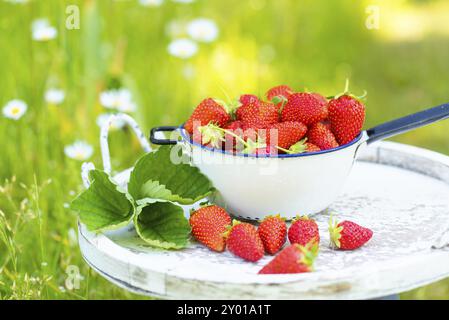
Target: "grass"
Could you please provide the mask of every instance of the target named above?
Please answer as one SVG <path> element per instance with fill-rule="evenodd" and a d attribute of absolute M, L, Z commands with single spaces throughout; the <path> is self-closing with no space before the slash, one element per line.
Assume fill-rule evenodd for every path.
<path fill-rule="evenodd" d="M 382 27 L 378 30 L 368 30 L 364 26 L 366 1 L 289 1 L 239 0 L 217 1 L 198 0 L 190 4 L 179 4 L 167 0 L 160 8 L 142 8 L 136 1 L 50 0 L 36 0 L 23 5 L 0 2 L 0 107 L 11 99 L 20 98 L 27 102 L 29 110 L 18 122 L 0 117 L 0 298 L 5 299 L 115 299 L 141 298 L 114 286 L 89 269 L 82 259 L 75 239 L 76 217 L 66 206 L 81 188 L 80 163 L 64 156 L 64 146 L 80 138 L 94 145 L 93 163 L 102 167 L 95 117 L 106 110 L 98 103 L 99 92 L 118 83 L 131 89 L 140 109 L 133 115 L 147 132 L 152 126 L 178 124 L 184 120 L 195 105 L 206 95 L 224 98 L 223 89 L 231 96 L 244 92 L 264 93 L 271 85 L 286 83 L 298 89 L 306 87 L 329 95 L 342 90 L 345 78 L 350 77 L 353 92 L 368 91 L 367 127 L 447 101 L 449 43 L 446 35 L 432 29 L 419 38 L 391 38 L 388 28 Z M 197 55 L 186 61 L 167 55 L 166 47 L 171 40 L 166 31 L 170 21 L 184 21 L 204 15 L 215 20 L 220 29 L 220 39 L 210 44 L 201 44 Z M 440 123 L 399 136 L 393 140 L 428 148 L 448 155 L 447 123 Z M 128 128 L 113 133 L 110 137 L 114 170 L 118 171 L 132 165 L 142 151 Z M 381 6 L 381 12 L 387 12 L 395 18 L 400 18 L 402 10 L 410 9 L 431 14 L 434 6 L 441 6 L 441 1 L 402 1 L 399 10 L 386 1 L 370 1 Z M 58 38 L 45 43 L 31 40 L 30 27 L 33 19 L 47 17 L 58 29 Z M 449 281 L 445 280 L 404 294 L 402 298 L 421 299 L 449 299 Z M 70 4 L 78 5 L 81 12 L 81 29 L 68 31 L 65 26 L 65 7 Z M 45 89 L 51 86 L 64 88 L 68 96 L 61 106 L 50 106 L 43 99 Z M 83 278 L 77 291 L 64 288 L 68 266 L 77 266 Z M 193 77 L 185 75 L 193 70 Z M 394 35 L 401 31 L 398 25 Z"/>

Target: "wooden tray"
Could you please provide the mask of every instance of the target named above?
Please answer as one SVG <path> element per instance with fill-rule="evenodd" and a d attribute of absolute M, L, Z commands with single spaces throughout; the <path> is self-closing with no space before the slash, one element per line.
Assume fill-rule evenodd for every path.
<path fill-rule="evenodd" d="M 315 215 L 321 230 L 320 254 L 315 265 L 316 271 L 312 273 L 291 275 L 257 275 L 257 271 L 272 258 L 267 256 L 256 264 L 244 262 L 227 252 L 221 254 L 212 252 L 193 241 L 188 249 L 177 251 L 164 251 L 152 249 L 137 237 L 132 225 L 113 232 L 93 234 L 79 223 L 79 242 L 82 254 L 87 263 L 100 274 L 113 283 L 130 291 L 154 297 L 188 299 L 363 299 L 379 297 L 401 292 L 425 285 L 449 276 L 449 157 L 430 151 L 410 146 L 389 142 L 382 142 L 369 147 L 356 163 L 342 196 L 330 209 L 340 219 L 352 219 L 373 229 L 374 237 L 367 245 L 353 252 L 333 251 L 328 248 L 329 238 L 327 233 L 328 213 Z M 115 177 L 118 182 L 125 183 L 130 171 L 125 171 Z"/>

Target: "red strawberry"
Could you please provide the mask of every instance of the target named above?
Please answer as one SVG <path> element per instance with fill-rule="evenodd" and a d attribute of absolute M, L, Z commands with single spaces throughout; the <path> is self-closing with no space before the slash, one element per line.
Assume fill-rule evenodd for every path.
<path fill-rule="evenodd" d="M 319 244 L 320 239 L 318 226 L 315 220 L 311 219 L 306 216 L 302 217 L 298 216 L 293 221 L 288 231 L 288 236 L 290 243 L 295 244 L 295 243 L 304 246 L 309 243 L 314 243 Z"/>
<path fill-rule="evenodd" d="M 373 234 L 373 231 L 367 228 L 361 226 L 351 221 L 333 222 L 331 217 L 329 224 L 329 230 L 331 241 L 331 245 L 335 248 L 343 250 L 352 250 L 356 249 L 360 247 L 370 240 Z"/>
<path fill-rule="evenodd" d="M 233 225 L 229 231 L 226 239 L 228 250 L 237 256 L 243 259 L 248 261 L 255 262 L 261 259 L 264 255 L 264 249 L 262 241 L 258 235 L 256 227 L 248 223 L 242 223 L 238 221 L 234 221 Z"/>
<path fill-rule="evenodd" d="M 334 135 L 327 125 L 319 122 L 311 126 L 308 131 L 307 136 L 309 142 L 317 146 L 322 150 L 325 150 L 335 148 L 339 146 Z"/>
<path fill-rule="evenodd" d="M 271 125 L 279 121 L 279 115 L 276 107 L 274 104 L 260 101 L 261 102 L 253 102 L 245 104 L 239 107 L 236 112 L 237 119 L 242 121 L 251 127 L 255 129 L 266 128 Z"/>
<path fill-rule="evenodd" d="M 256 95 L 248 94 L 244 94 L 239 97 L 239 99 L 240 103 L 244 105 L 247 104 L 256 103 L 256 105 L 259 101 L 259 99 Z"/>
<path fill-rule="evenodd" d="M 226 111 L 223 105 L 222 105 L 211 98 L 207 98 L 202 101 L 195 109 L 183 127 L 191 134 L 195 133 L 194 132 L 194 127 L 203 126 L 208 124 L 211 122 L 216 124 L 222 128 L 226 123 L 230 121 L 230 116 Z"/>
<path fill-rule="evenodd" d="M 231 219 L 227 212 L 222 208 L 215 205 L 209 205 L 192 212 L 189 220 L 192 230 L 192 236 L 200 242 L 211 249 L 220 252 L 224 251 L 226 245 L 225 236 L 227 229 L 231 224 Z"/>
<path fill-rule="evenodd" d="M 279 215 L 274 216 L 267 216 L 261 223 L 258 228 L 258 233 L 263 243 L 265 250 L 268 254 L 274 254 L 279 251 L 284 244 L 286 240 L 287 227 L 285 221 Z"/>
<path fill-rule="evenodd" d="M 365 120 L 365 107 L 359 100 L 352 96 L 346 94 L 337 98 L 331 99 L 328 104 L 329 112 L 329 118 L 332 130 L 339 144 L 341 145 L 349 143 L 357 137 L 361 131 Z"/>
<path fill-rule="evenodd" d="M 312 93 L 312 95 L 318 99 L 322 104 L 327 104 L 328 102 L 327 98 L 318 93 Z"/>
<path fill-rule="evenodd" d="M 309 272 L 313 271 L 313 264 L 318 252 L 318 247 L 315 245 L 311 246 L 309 245 L 305 247 L 297 244 L 292 244 L 284 249 L 266 265 L 257 273 L 262 274 L 288 274 Z"/>
<path fill-rule="evenodd" d="M 326 119 L 328 115 L 327 104 L 320 98 L 316 94 L 310 93 L 306 93 L 303 92 L 299 93 L 295 93 L 290 95 L 287 102 L 282 110 L 281 115 L 281 121 L 296 121 L 301 122 L 307 125 L 311 125 L 315 123 Z"/>
<path fill-rule="evenodd" d="M 305 145 L 306 146 L 305 151 L 308 152 L 317 152 L 322 150 L 319 147 L 312 143 L 308 142 L 306 142 Z"/>
<path fill-rule="evenodd" d="M 284 122 L 280 123 L 277 123 L 269 127 L 266 132 L 266 139 L 267 145 L 278 146 L 284 149 L 288 149 L 294 144 L 300 140 L 304 137 L 307 131 L 307 127 L 303 124 L 299 122 Z"/>
<path fill-rule="evenodd" d="M 281 96 L 282 96 L 287 99 L 288 99 L 289 95 L 293 92 L 291 88 L 289 86 L 285 85 L 278 85 L 280 86 L 276 86 L 268 90 L 266 93 L 267 100 L 271 101 L 274 97 Z"/>

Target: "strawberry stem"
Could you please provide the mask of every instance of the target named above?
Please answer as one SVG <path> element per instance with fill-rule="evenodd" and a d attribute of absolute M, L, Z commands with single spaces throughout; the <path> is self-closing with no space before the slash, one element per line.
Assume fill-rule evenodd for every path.
<path fill-rule="evenodd" d="M 333 217 L 331 213 L 329 220 L 329 233 L 330 235 L 331 247 L 336 248 L 340 248 L 340 244 L 341 232 L 344 228 L 340 226 L 338 226 L 338 221 L 333 219 Z"/>

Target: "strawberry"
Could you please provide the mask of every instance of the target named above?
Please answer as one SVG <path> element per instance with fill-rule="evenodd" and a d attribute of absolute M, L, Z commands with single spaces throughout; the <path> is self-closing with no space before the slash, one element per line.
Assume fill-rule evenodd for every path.
<path fill-rule="evenodd" d="M 319 147 L 312 143 L 308 142 L 306 142 L 305 145 L 305 152 L 317 152 L 322 150 Z"/>
<path fill-rule="evenodd" d="M 221 127 L 230 121 L 230 117 L 223 105 L 219 103 L 215 100 L 211 98 L 207 98 L 202 101 L 195 109 L 185 124 L 184 127 L 190 134 L 194 134 L 194 127 L 204 126 L 212 122 L 216 124 Z"/>
<path fill-rule="evenodd" d="M 315 94 L 311 93 L 299 92 L 301 93 L 295 93 L 290 95 L 287 102 L 281 112 L 281 121 L 296 121 L 301 122 L 309 126 L 317 122 L 323 121 L 327 118 L 328 114 L 327 104 Z"/>
<path fill-rule="evenodd" d="M 332 130 L 339 144 L 342 145 L 349 143 L 357 137 L 361 131 L 365 120 L 365 105 L 352 95 L 343 94 L 342 96 L 329 100 L 329 118 Z"/>
<path fill-rule="evenodd" d="M 259 102 L 259 98 L 255 95 L 249 94 L 244 94 L 239 97 L 239 102 L 244 105 L 247 104 L 257 103 L 256 104 Z"/>
<path fill-rule="evenodd" d="M 231 224 L 231 219 L 228 213 L 222 208 L 215 205 L 209 205 L 192 212 L 189 220 L 194 238 L 212 250 L 220 252 L 224 251 L 226 244 L 224 235 L 227 229 Z"/>
<path fill-rule="evenodd" d="M 318 93 L 312 93 L 312 95 L 316 98 L 323 104 L 327 104 L 328 102 L 327 98 Z"/>
<path fill-rule="evenodd" d="M 303 124 L 299 122 L 283 122 L 281 123 L 277 123 L 269 127 L 266 132 L 266 141 L 268 145 L 274 146 L 278 146 L 284 149 L 288 149 L 294 144 L 300 140 L 304 137 L 307 131 L 307 127 Z"/>
<path fill-rule="evenodd" d="M 268 90 L 266 93 L 267 100 L 271 101 L 274 97 L 278 97 L 281 96 L 287 99 L 288 99 L 289 95 L 293 92 L 291 88 L 289 86 L 285 85 L 278 85 L 280 86 L 276 86 Z"/>
<path fill-rule="evenodd" d="M 332 132 L 326 124 L 319 122 L 311 126 L 308 131 L 307 136 L 309 142 L 315 145 L 321 149 L 321 150 L 325 150 L 335 148 L 339 146 L 335 137 Z"/>
<path fill-rule="evenodd" d="M 331 216 L 329 223 L 329 230 L 331 242 L 331 246 L 338 249 L 343 250 L 352 250 L 356 249 L 360 247 L 370 240 L 373 234 L 373 231 L 367 228 L 361 226 L 351 221 L 333 222 L 332 218 Z"/>
<path fill-rule="evenodd" d="M 286 240 L 287 228 L 285 221 L 278 215 L 275 216 L 269 216 L 265 217 L 261 223 L 258 228 L 258 233 L 263 243 L 265 250 L 268 254 L 274 254 L 279 251 L 284 244 Z"/>
<path fill-rule="evenodd" d="M 295 243 L 304 246 L 309 243 L 314 243 L 319 244 L 320 239 L 318 226 L 315 220 L 311 219 L 306 216 L 301 217 L 297 216 L 293 221 L 288 231 L 288 236 L 290 243 L 295 244 Z"/>
<path fill-rule="evenodd" d="M 255 129 L 266 128 L 271 125 L 279 121 L 279 115 L 276 107 L 274 104 L 266 102 L 258 101 L 244 104 L 237 109 L 236 112 L 237 119 L 242 121 L 251 127 Z"/>
<path fill-rule="evenodd" d="M 305 138 L 290 146 L 289 150 L 278 147 L 277 148 L 282 151 L 288 154 L 297 154 L 307 152 L 316 152 L 321 150 L 319 147 L 309 142 L 307 142 L 307 138 Z"/>
<path fill-rule="evenodd" d="M 226 239 L 228 250 L 235 255 L 243 259 L 248 261 L 255 262 L 261 259 L 264 255 L 264 247 L 256 228 L 252 225 L 248 223 L 243 223 L 238 221 L 234 221 L 233 225 L 229 230 Z"/>
<path fill-rule="evenodd" d="M 257 273 L 262 274 L 288 274 L 309 272 L 313 271 L 313 264 L 315 259 L 317 255 L 318 249 L 317 245 L 311 245 L 303 246 L 296 244 L 292 244 L 285 248 Z"/>

